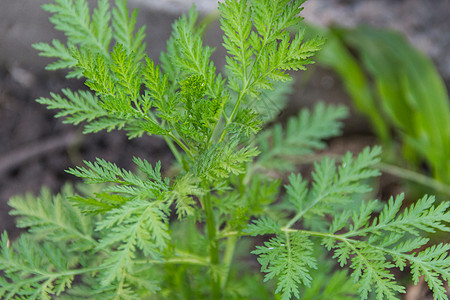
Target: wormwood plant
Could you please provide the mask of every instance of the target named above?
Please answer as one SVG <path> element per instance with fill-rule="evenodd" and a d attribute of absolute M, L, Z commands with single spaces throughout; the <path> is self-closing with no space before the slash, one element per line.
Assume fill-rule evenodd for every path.
<path fill-rule="evenodd" d="M 405 290 L 391 272 L 394 268 L 410 271 L 415 283 L 423 276 L 437 299 L 447 300 L 443 283 L 449 279 L 450 261 L 448 243 L 427 246 L 429 239 L 423 235 L 440 230 L 449 231 L 448 201 L 434 206 L 435 197 L 425 196 L 410 207 L 402 209 L 403 194 L 392 198 L 385 204 L 370 199 L 370 180 L 380 174 L 373 166 L 379 161 L 380 147 L 367 148 L 358 155 L 346 154 L 338 162 L 326 157 L 314 164 L 311 176 L 297 174 L 288 159 L 325 148 L 324 139 L 339 134 L 346 108 L 318 104 L 312 111 L 304 110 L 287 122 L 286 126 L 269 124 L 282 106 L 275 98 L 272 102 L 261 100 L 263 91 L 274 89 L 275 83 L 292 80 L 286 71 L 305 69 L 324 41 L 319 38 L 304 40 L 302 31 L 293 36 L 285 29 L 297 25 L 303 1 L 227 0 L 219 3 L 223 43 L 227 51 L 225 76 L 220 74 L 211 60 L 212 48 L 202 45 L 202 28 L 195 25 L 198 15 L 194 9 L 174 23 L 173 31 L 158 65 L 146 55 L 143 27 L 135 31 L 136 11 L 130 15 L 124 0 L 117 0 L 111 11 L 108 0 L 101 0 L 91 16 L 86 0 L 58 0 L 43 7 L 54 15 L 49 19 L 68 36 L 66 44 L 56 40 L 35 45 L 42 55 L 57 58 L 47 69 L 69 69 L 68 77 L 84 78 L 91 92 L 67 90 L 37 100 L 72 124 L 83 124 L 85 133 L 117 129 L 125 130 L 131 139 L 148 134 L 164 138 L 175 157 L 178 171 L 173 177 L 163 177 L 160 163 L 153 165 L 143 158 L 134 158 L 136 172 L 122 169 L 100 158 L 67 171 L 86 182 L 76 190 L 68 185 L 55 197 L 44 188 L 40 196 L 14 197 L 9 202 L 21 228 L 29 230 L 12 243 L 5 232 L 1 235 L 0 277 L 0 298 L 5 299 L 207 299 L 339 299 L 368 298 L 370 292 L 378 299 L 395 299 Z M 253 263 L 253 257 L 257 258 L 268 284 L 264 285 Z M 251 258 L 246 251 L 250 236 L 262 236 L 255 240 Z M 283 184 L 274 174 L 287 174 Z M 346 268 L 342 270 L 333 265 L 333 261 Z"/>

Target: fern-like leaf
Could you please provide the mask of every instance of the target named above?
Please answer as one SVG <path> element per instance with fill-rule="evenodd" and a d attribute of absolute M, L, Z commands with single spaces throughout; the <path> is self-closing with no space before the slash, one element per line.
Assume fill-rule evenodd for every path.
<path fill-rule="evenodd" d="M 443 244 L 432 246 L 420 252 L 415 252 L 426 244 L 428 239 L 419 237 L 411 239 L 411 235 L 419 236 L 421 232 L 433 232 L 437 229 L 445 231 L 450 231 L 448 224 L 450 220 L 449 203 L 445 202 L 434 207 L 434 197 L 425 196 L 410 208 L 400 212 L 404 196 L 400 195 L 394 199 L 392 197 L 379 216 L 370 223 L 370 218 L 377 206 L 376 201 L 363 202 L 358 210 L 354 212 L 351 218 L 352 223 L 342 222 L 343 218 L 336 218 L 329 230 L 333 233 L 346 227 L 348 232 L 338 235 L 325 238 L 324 243 L 328 249 L 334 248 L 334 256 L 342 266 L 350 262 L 350 266 L 353 270 L 352 277 L 362 283 L 360 290 L 363 299 L 367 298 L 369 292 L 375 287 L 377 299 L 397 299 L 397 293 L 404 293 L 404 288 L 398 285 L 389 269 L 396 267 L 403 269 L 408 261 L 410 263 L 414 281 L 418 282 L 420 276 L 424 276 L 426 281 L 432 290 L 436 299 L 446 299 L 446 292 L 443 286 L 442 280 L 448 281 L 450 272 L 450 258 L 448 254 L 449 245 Z M 368 236 L 367 240 L 360 239 Z"/>
<path fill-rule="evenodd" d="M 72 56 L 69 48 L 59 41 L 54 39 L 51 44 L 43 43 L 37 43 L 32 45 L 35 49 L 39 51 L 39 56 L 49 57 L 53 57 L 58 58 L 58 60 L 46 66 L 47 70 L 72 69 L 77 65 L 77 61 Z M 77 70 L 69 72 L 68 77 L 81 77 L 81 72 Z"/>
<path fill-rule="evenodd" d="M 213 49 L 208 46 L 203 46 L 201 35 L 204 27 L 195 28 L 195 24 L 198 18 L 198 13 L 193 5 L 189 12 L 188 17 L 184 15 L 177 20 L 173 25 L 173 30 L 171 38 L 168 42 L 172 46 L 170 57 L 163 56 L 162 60 L 168 63 L 164 65 L 170 64 L 164 69 L 170 69 L 174 66 L 181 71 L 182 77 L 186 77 L 190 75 L 197 75 L 203 77 L 205 80 L 207 95 L 213 98 L 220 98 L 223 92 L 225 83 L 220 74 L 216 76 L 216 68 L 211 59 Z"/>
<path fill-rule="evenodd" d="M 276 293 L 281 293 L 281 299 L 288 300 L 293 296 L 298 299 L 300 298 L 298 284 L 304 284 L 309 286 L 312 279 L 309 273 L 309 269 L 316 268 L 316 261 L 312 255 L 312 251 L 313 245 L 308 236 L 298 233 L 290 235 L 280 235 L 263 244 L 265 246 L 258 246 L 252 253 L 259 256 L 258 259 L 261 265 L 261 271 L 266 272 L 265 281 L 277 277 L 278 279 Z"/>
<path fill-rule="evenodd" d="M 180 220 L 185 217 L 194 215 L 195 211 L 195 201 L 194 196 L 202 196 L 206 193 L 199 185 L 199 181 L 196 177 L 189 173 L 182 177 L 177 180 L 174 185 L 170 188 L 170 192 L 166 195 L 168 203 L 175 203 L 177 215 Z"/>
<path fill-rule="evenodd" d="M 265 168 L 283 170 L 291 170 L 293 164 L 288 159 L 294 157 L 298 157 L 324 148 L 326 145 L 323 140 L 340 134 L 342 125 L 340 120 L 347 116 L 347 108 L 340 106 L 336 107 L 330 106 L 326 107 L 323 103 L 319 103 L 312 112 L 306 109 L 302 110 L 297 117 L 293 117 L 289 119 L 285 131 L 279 123 L 268 130 L 264 131 L 258 136 L 257 140 L 263 154 L 258 159 L 258 165 Z"/>
<path fill-rule="evenodd" d="M 315 214 L 322 214 L 331 208 L 327 204 L 340 203 L 344 203 L 351 199 L 351 195 L 367 193 L 371 189 L 368 185 L 364 183 L 364 180 L 379 175 L 379 171 L 372 168 L 380 160 L 381 148 L 375 147 L 371 149 L 367 147 L 354 159 L 349 152 L 343 157 L 341 165 L 336 170 L 334 161 L 326 158 L 319 164 L 315 164 L 315 170 L 312 175 L 313 179 L 313 186 L 308 196 L 307 201 L 298 203 L 302 208 L 303 214 L 311 210 Z M 301 199 L 296 200 L 301 201 Z"/>
<path fill-rule="evenodd" d="M 146 160 L 134 158 L 137 167 L 147 175 L 147 178 L 141 178 L 137 175 L 129 171 L 120 168 L 115 164 L 98 158 L 94 163 L 85 161 L 87 168 L 83 167 L 78 167 L 74 169 L 69 169 L 67 172 L 71 174 L 84 179 L 88 183 L 112 183 L 117 184 L 108 186 L 103 189 L 105 192 L 122 195 L 133 198 L 146 199 L 158 199 L 162 198 L 164 193 L 168 191 L 168 181 L 164 181 L 161 177 L 160 170 L 160 164 L 159 162 L 154 169 Z"/>
<path fill-rule="evenodd" d="M 74 193 L 73 189 L 69 186 L 65 186 L 59 195 L 53 196 L 48 189 L 43 189 L 39 197 L 35 197 L 29 194 L 24 197 L 17 196 L 10 199 L 8 203 L 12 208 L 11 215 L 17 216 L 17 226 L 21 228 L 28 228 L 30 232 L 38 239 L 45 239 L 50 240 L 56 243 L 64 242 L 71 251 L 92 249 L 97 246 L 97 242 L 93 237 L 93 220 L 89 217 L 84 216 L 79 209 L 70 205 L 68 197 Z"/>
<path fill-rule="evenodd" d="M 130 99 L 134 103 L 137 108 L 140 108 L 138 101 L 140 91 L 141 81 L 141 66 L 139 62 L 136 58 L 134 54 L 127 54 L 127 52 L 122 44 L 117 44 L 111 54 L 113 64 L 110 70 L 115 74 L 117 79 L 117 83 L 120 87 L 120 90 L 125 94 L 119 95 L 122 97 L 126 97 Z"/>
<path fill-rule="evenodd" d="M 101 0 L 91 17 L 87 1 L 81 0 L 55 0 L 55 4 L 47 4 L 43 6 L 43 9 L 53 14 L 50 20 L 55 26 L 56 29 L 65 33 L 72 45 L 79 45 L 83 47 L 105 55 L 107 54 L 112 34 L 111 30 L 109 26 L 110 17 L 108 0 Z"/>
<path fill-rule="evenodd" d="M 137 10 L 133 10 L 130 17 L 127 5 L 127 0 L 121 0 L 116 2 L 116 7 L 113 8 L 113 16 L 112 25 L 114 30 L 113 33 L 113 37 L 118 44 L 122 44 L 129 54 L 134 53 L 135 57 L 135 61 L 141 61 L 145 55 L 146 45 L 144 41 L 145 37 L 145 26 L 140 27 L 134 35 L 135 26 L 137 18 Z"/>
<path fill-rule="evenodd" d="M 200 157 L 194 162 L 193 171 L 195 175 L 208 180 L 215 180 L 218 178 L 226 178 L 232 174 L 242 174 L 245 170 L 244 163 L 251 161 L 251 160 L 260 153 L 257 148 L 245 147 L 236 151 L 237 143 L 235 142 L 230 142 L 228 143 L 218 144 L 212 147 L 200 155 Z"/>
<path fill-rule="evenodd" d="M 76 269 L 70 255 L 65 250 L 61 244 L 52 244 L 36 242 L 30 235 L 22 235 L 18 240 L 11 244 L 6 233 L 1 234 L 0 251 L 0 270 L 3 274 L 0 278 L 0 297 L 5 300 L 14 299 L 52 299 L 52 296 L 58 296 L 72 286 L 75 275 L 91 272 L 87 269 Z"/>
<path fill-rule="evenodd" d="M 250 8 L 247 1 L 230 0 L 232 1 L 219 2 L 219 9 L 222 13 L 220 18 L 221 28 L 224 32 L 224 46 L 230 56 L 227 57 L 227 64 L 226 66 L 231 76 L 230 88 L 235 91 L 239 91 L 243 85 L 246 85 L 248 79 L 247 73 L 249 70 L 252 62 L 250 58 L 254 55 L 254 51 L 250 46 L 248 39 L 251 31 L 252 23 L 250 22 L 251 14 Z"/>
<path fill-rule="evenodd" d="M 42 97 L 37 100 L 40 104 L 46 105 L 48 109 L 54 109 L 61 110 L 54 117 L 65 117 L 64 123 L 70 123 L 76 125 L 80 124 L 82 122 L 91 122 L 94 120 L 107 116 L 108 113 L 99 105 L 99 99 L 90 93 L 85 91 L 72 92 L 70 89 L 63 89 L 62 92 L 65 97 L 51 93 L 51 98 L 46 98 Z"/>
<path fill-rule="evenodd" d="M 316 38 L 302 44 L 304 34 L 299 34 L 292 40 L 290 34 L 286 31 L 288 27 L 298 24 L 301 20 L 299 15 L 303 1 L 291 1 L 287 0 L 277 1 L 245 1 L 229 0 L 219 4 L 219 9 L 222 13 L 221 20 L 221 27 L 224 32 L 224 45 L 229 55 L 226 59 L 227 63 L 226 67 L 230 71 L 231 79 L 228 86 L 242 95 L 258 96 L 263 89 L 273 89 L 273 81 L 287 81 L 291 78 L 284 70 L 292 70 L 305 69 L 305 65 L 312 63 L 310 57 L 322 47 L 324 39 Z M 254 22 L 255 30 L 252 30 L 251 18 Z"/>
<path fill-rule="evenodd" d="M 168 221 L 164 206 L 158 202 L 152 202 L 136 199 L 126 203 L 119 208 L 107 212 L 104 219 L 97 224 L 96 230 L 103 231 L 108 230 L 107 234 L 100 242 L 99 248 L 110 247 L 114 245 L 118 245 L 116 250 L 112 252 L 110 257 L 103 264 L 105 270 L 101 276 L 103 285 L 105 286 L 116 280 L 120 281 L 126 272 L 132 273 L 132 260 L 136 257 L 136 253 L 139 248 L 146 256 L 159 257 L 161 251 L 165 248 L 170 237 L 168 230 Z"/>

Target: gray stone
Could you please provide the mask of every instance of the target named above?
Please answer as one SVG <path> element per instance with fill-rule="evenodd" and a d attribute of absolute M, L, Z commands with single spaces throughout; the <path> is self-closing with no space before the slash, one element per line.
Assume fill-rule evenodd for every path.
<path fill-rule="evenodd" d="M 179 14 L 189 10 L 189 9 L 194 4 L 196 8 L 203 13 L 208 13 L 213 11 L 217 8 L 218 0 L 161 0 L 157 1 L 141 0 L 130 0 L 130 4 L 134 6 L 142 7 L 147 9 L 163 11 L 168 12 L 175 14 Z"/>
<path fill-rule="evenodd" d="M 403 33 L 414 46 L 420 49 L 425 53 L 432 58 L 442 75 L 450 80 L 450 1 L 446 0 L 333 0 L 314 0 L 305 2 L 303 15 L 306 21 L 320 25 L 325 26 L 333 24 L 345 26 L 355 26 L 361 24 L 366 24 L 382 28 L 391 28 Z"/>

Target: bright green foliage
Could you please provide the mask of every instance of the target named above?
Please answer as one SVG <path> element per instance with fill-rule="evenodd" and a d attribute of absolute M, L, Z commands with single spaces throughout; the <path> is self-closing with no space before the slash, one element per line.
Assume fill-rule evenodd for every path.
<path fill-rule="evenodd" d="M 297 287 L 302 284 L 309 286 L 312 279 L 309 273 L 309 269 L 316 268 L 317 261 L 312 254 L 313 245 L 306 235 L 299 233 L 284 236 L 283 235 L 273 238 L 262 246 L 258 246 L 252 253 L 259 256 L 258 261 L 262 264 L 261 271 L 269 273 L 265 277 L 266 281 L 273 278 L 278 278 L 276 293 L 281 292 L 283 300 L 290 299 L 292 295 L 297 298 L 301 298 Z"/>
<path fill-rule="evenodd" d="M 308 285 L 310 280 L 309 273 L 310 269 L 315 267 L 315 261 L 307 257 L 312 248 L 311 237 L 319 237 L 328 250 L 333 250 L 335 258 L 341 266 L 348 264 L 353 271 L 351 277 L 361 285 L 358 293 L 362 299 L 366 299 L 370 291 L 375 290 L 378 299 L 397 299 L 397 293 L 404 292 L 404 288 L 396 283 L 394 276 L 389 270 L 394 267 L 404 269 L 406 262 L 410 263 L 414 280 L 417 283 L 420 276 L 424 275 L 436 298 L 441 299 L 447 297 L 439 277 L 448 280 L 450 268 L 449 244 L 440 244 L 426 249 L 421 252 L 415 252 L 428 243 L 429 239 L 421 237 L 421 232 L 449 231 L 448 223 L 450 219 L 447 202 L 434 206 L 434 197 L 425 196 L 414 205 L 400 213 L 404 195 L 398 196 L 395 200 L 391 198 L 378 217 L 371 219 L 378 205 L 377 201 L 362 201 L 360 207 L 352 210 L 348 208 L 348 201 L 354 201 L 352 194 L 366 193 L 369 189 L 361 180 L 378 175 L 377 171 L 369 168 L 379 160 L 380 148 L 371 150 L 367 148 L 354 160 L 349 154 L 343 157 L 341 165 L 336 171 L 335 163 L 327 158 L 315 166 L 312 186 L 298 175 L 291 175 L 286 189 L 287 199 L 296 210 L 296 215 L 287 222 L 285 226 L 269 218 L 257 219 L 244 230 L 251 235 L 276 234 L 276 238 L 259 247 L 252 253 L 259 254 L 263 271 L 268 273 L 266 280 L 278 275 L 277 289 L 282 292 L 283 297 L 287 299 L 292 295 L 298 295 L 298 281 Z M 310 222 L 314 215 L 336 215 L 331 224 L 322 219 L 319 224 Z M 315 231 L 291 229 L 300 219 L 304 219 L 303 227 Z M 306 255 L 294 265 L 303 269 L 301 273 L 292 268 L 291 264 L 296 261 L 296 255 Z M 301 235 L 301 243 L 296 246 L 292 240 Z"/>
<path fill-rule="evenodd" d="M 236 150 L 238 145 L 235 141 L 227 144 L 222 144 L 220 143 L 212 147 L 197 157 L 197 160 L 193 164 L 192 170 L 195 175 L 203 179 L 213 181 L 216 179 L 225 178 L 232 174 L 240 174 L 245 172 L 244 164 L 243 163 L 251 161 L 251 159 L 259 154 L 258 148 L 253 148 L 247 147 Z"/>
<path fill-rule="evenodd" d="M 315 261 L 308 252 L 312 250 L 312 244 L 307 231 L 294 231 L 290 229 L 300 218 L 305 218 L 305 225 L 315 230 L 327 227 L 328 223 L 323 219 L 312 224 L 306 221 L 313 219 L 314 215 L 322 216 L 328 214 L 332 214 L 342 210 L 352 199 L 352 194 L 365 193 L 370 189 L 361 181 L 377 175 L 379 171 L 369 168 L 379 161 L 380 148 L 371 149 L 367 148 L 355 159 L 349 154 L 343 157 L 341 166 L 336 170 L 335 161 L 325 158 L 320 164 L 316 164 L 312 175 L 313 181 L 311 188 L 309 188 L 309 183 L 298 174 L 290 174 L 289 183 L 286 187 L 287 199 L 296 214 L 288 221 L 286 226 L 282 228 L 279 223 L 267 218 L 260 219 L 247 227 L 245 231 L 252 235 L 277 234 L 277 238 L 261 247 L 252 253 L 261 255 L 259 259 L 262 265 L 262 271 L 269 272 L 265 279 L 272 279 L 275 274 L 279 276 L 277 290 L 282 292 L 282 298 L 290 299 L 291 295 L 298 297 L 298 284 L 302 283 L 309 286 L 311 279 L 308 269 L 315 268 Z M 273 257 L 283 257 L 287 257 L 278 265 Z M 270 261 L 273 266 L 266 268 Z M 344 211 L 341 216 L 345 216 Z"/>
<path fill-rule="evenodd" d="M 439 277 L 448 280 L 450 272 L 448 252 L 450 248 L 448 244 L 439 244 L 418 252 L 429 240 L 420 236 L 420 232 L 450 231 L 448 224 L 449 219 L 448 202 L 434 206 L 434 197 L 425 196 L 403 212 L 399 212 L 403 199 L 403 194 L 395 198 L 391 198 L 378 217 L 371 221 L 370 217 L 377 205 L 377 201 L 363 202 L 360 207 L 351 214 L 351 223 L 344 221 L 342 217 L 335 218 L 330 229 L 330 236 L 323 239 L 325 246 L 329 249 L 334 249 L 334 256 L 339 262 L 341 266 L 347 264 L 350 260 L 350 266 L 354 271 L 351 276 L 362 285 L 359 290 L 364 299 L 367 298 L 367 293 L 373 289 L 373 285 L 376 284 L 377 299 L 396 299 L 397 292 L 404 292 L 404 288 L 395 283 L 394 276 L 387 270 L 395 266 L 403 270 L 407 262 L 410 264 L 414 282 L 418 282 L 420 276 L 425 276 L 425 280 L 433 291 L 435 299 L 447 299 L 446 292 Z M 336 234 L 345 228 L 347 232 Z"/>
<path fill-rule="evenodd" d="M 52 70 L 70 68 L 74 68 L 78 61 L 70 53 L 70 47 L 79 46 L 94 52 L 107 55 L 112 36 L 112 31 L 109 25 L 111 17 L 109 10 L 109 5 L 107 0 L 100 1 L 97 9 L 93 11 L 92 18 L 89 10 L 88 3 L 85 1 L 59 0 L 54 3 L 44 5 L 43 9 L 54 14 L 49 20 L 54 24 L 56 29 L 64 32 L 68 39 L 67 47 L 55 39 L 51 45 L 40 43 L 33 45 L 37 50 L 41 51 L 41 55 L 49 57 L 56 57 L 60 59 L 57 62 L 49 65 L 48 69 Z M 69 77 L 81 77 L 80 70 L 73 70 L 69 72 Z"/>
<path fill-rule="evenodd" d="M 74 67 L 77 63 L 76 59 L 73 58 L 68 48 L 62 43 L 58 40 L 53 40 L 51 44 L 43 43 L 37 43 L 32 46 L 39 51 L 41 56 L 50 57 L 55 57 L 59 58 L 59 60 L 48 65 L 46 67 L 47 70 L 52 70 L 65 69 Z M 68 77 L 79 76 L 79 72 L 71 72 Z"/>
<path fill-rule="evenodd" d="M 54 116 L 59 117 L 67 117 L 64 121 L 66 123 L 70 123 L 77 125 L 83 122 L 90 122 L 95 119 L 99 119 L 108 115 L 108 112 L 99 105 L 97 97 L 86 91 L 73 92 L 68 89 L 63 89 L 62 92 L 66 97 L 52 93 L 50 94 L 53 99 L 43 98 L 37 100 L 42 104 L 47 105 L 49 109 L 56 109 L 61 110 Z M 86 133 L 91 131 L 85 130 Z"/>
<path fill-rule="evenodd" d="M 48 66 L 52 69 L 69 68 L 69 76 L 86 77 L 86 84 L 95 92 L 95 96 L 82 91 L 74 92 L 63 90 L 66 99 L 58 95 L 52 94 L 52 98 L 39 98 L 39 102 L 53 109 L 60 109 L 58 117 L 66 117 L 65 122 L 77 124 L 86 120 L 85 133 L 126 128 L 130 137 L 137 137 L 146 132 L 150 134 L 162 134 L 166 132 L 148 114 L 151 107 L 151 100 L 144 95 L 140 95 L 143 67 L 141 61 L 145 53 L 144 32 L 142 27 L 135 35 L 133 34 L 136 15 L 135 11 L 130 18 L 126 6 L 126 1 L 117 1 L 117 7 L 113 9 L 112 29 L 110 25 L 111 16 L 108 1 L 101 1 L 91 17 L 86 1 L 59 0 L 53 4 L 43 5 L 45 9 L 55 14 L 51 19 L 57 29 L 62 30 L 68 38 L 67 47 L 57 41 L 52 41 L 53 47 L 42 43 L 34 45 L 44 56 L 59 57 L 59 61 Z M 109 53 L 112 37 L 116 42 L 113 51 Z"/>
<path fill-rule="evenodd" d="M 103 264 L 105 270 L 101 275 L 101 283 L 105 286 L 109 285 L 116 279 L 121 282 L 126 277 L 126 273 L 132 273 L 133 260 L 136 256 L 135 251 L 139 248 L 145 256 L 159 258 L 158 250 L 160 251 L 165 248 L 170 237 L 168 231 L 167 216 L 161 203 L 156 202 L 149 204 L 147 201 L 136 199 L 130 201 L 118 208 L 112 210 L 105 214 L 104 219 L 97 223 L 96 231 L 107 231 L 106 235 L 100 242 L 99 249 L 105 249 L 109 247 L 118 245 L 116 250 L 113 251 Z"/>
<path fill-rule="evenodd" d="M 319 38 L 302 43 L 304 34 L 299 32 L 293 39 L 286 29 L 298 23 L 302 19 L 299 15 L 302 9 L 301 5 L 304 1 L 291 1 L 287 0 L 275 1 L 245 1 L 231 0 L 218 4 L 221 12 L 221 27 L 225 33 L 224 40 L 224 47 L 228 50 L 227 63 L 227 68 L 230 73 L 230 88 L 239 93 L 248 93 L 254 95 L 259 93 L 261 89 L 270 89 L 274 86 L 269 79 L 277 81 L 285 81 L 290 80 L 290 76 L 284 71 L 293 70 L 305 69 L 304 65 L 312 63 L 310 57 L 323 46 L 323 40 Z M 251 20 L 253 20 L 253 30 Z"/>
<path fill-rule="evenodd" d="M 168 190 L 168 180 L 163 181 L 160 172 L 161 165 L 158 163 L 154 169 L 147 161 L 137 158 L 133 159 L 139 170 L 145 174 L 147 178 L 143 179 L 131 172 L 119 168 L 114 164 L 98 158 L 96 163 L 85 162 L 88 168 L 81 167 L 77 167 L 77 169 L 69 169 L 68 172 L 80 178 L 85 178 L 87 183 L 115 183 L 118 185 L 112 186 L 108 186 L 103 190 L 112 193 L 121 194 L 130 198 L 131 199 L 149 199 L 147 198 L 158 199 L 162 198 L 163 193 Z"/>
<path fill-rule="evenodd" d="M 49 190 L 43 189 L 39 198 L 28 195 L 24 198 L 18 197 L 12 198 L 9 203 L 13 209 L 11 214 L 18 216 L 18 226 L 22 228 L 30 228 L 30 234 L 24 234 L 11 245 L 6 232 L 2 234 L 0 264 L 1 268 L 5 273 L 0 279 L 0 298 L 5 299 L 44 299 L 51 299 L 51 295 L 59 295 L 71 287 L 75 276 L 81 274 L 88 274 L 94 272 L 96 268 L 89 268 L 89 263 L 95 262 L 95 249 L 98 245 L 94 231 L 92 218 L 83 215 L 79 209 L 70 205 L 68 198 L 75 191 L 67 185 L 59 195 L 52 196 Z"/>
<path fill-rule="evenodd" d="M 146 45 L 143 41 L 145 37 L 145 26 L 140 27 L 135 35 L 134 32 L 135 25 L 137 18 L 137 10 L 133 11 L 130 17 L 128 16 L 127 1 L 122 0 L 116 2 L 116 7 L 113 8 L 113 16 L 112 20 L 113 32 L 113 37 L 117 43 L 122 45 L 129 53 L 134 53 L 136 61 L 140 61 L 144 58 L 146 49 Z"/>
<path fill-rule="evenodd" d="M 13 209 L 9 214 L 17 216 L 17 226 L 20 228 L 30 228 L 30 232 L 36 237 L 64 244 L 68 250 L 74 251 L 79 250 L 89 250 L 97 247 L 97 242 L 91 237 L 94 236 L 92 219 L 82 214 L 77 208 L 70 205 L 68 198 L 74 194 L 74 190 L 69 186 L 65 186 L 61 194 L 53 196 L 48 189 L 42 189 L 40 196 L 36 197 L 29 194 L 24 197 L 17 196 L 10 199 L 9 204 Z M 76 239 L 77 243 L 72 242 Z"/>
<path fill-rule="evenodd" d="M 228 0 L 218 3 L 226 53 L 226 75 L 220 74 L 211 59 L 213 48 L 204 45 L 202 38 L 204 28 L 196 26 L 198 15 L 194 8 L 176 21 L 159 65 L 146 55 L 143 27 L 135 32 L 136 12 L 129 13 L 124 0 L 98 2 L 98 7 L 91 15 L 86 0 L 58 0 L 43 7 L 54 15 L 50 20 L 67 35 L 67 44 L 56 41 L 34 45 L 43 55 L 57 58 L 49 69 L 67 68 L 70 76 L 83 77 L 91 92 L 62 90 L 62 94 L 38 99 L 40 103 L 59 111 L 56 115 L 75 125 L 83 124 L 86 133 L 123 128 L 131 138 L 141 137 L 144 133 L 163 137 L 178 162 L 168 178 L 159 162 L 153 164 L 142 158 L 133 158 L 136 171 L 126 170 L 100 158 L 66 171 L 84 181 L 76 190 L 67 186 L 55 197 L 45 188 L 41 195 L 11 198 L 12 214 L 18 216 L 18 226 L 30 231 L 11 243 L 6 232 L 1 235 L 0 274 L 0 298 L 5 299 L 262 299 L 316 299 L 343 299 L 366 298 L 373 290 L 379 299 L 395 299 L 404 289 L 394 278 L 390 269 L 396 267 L 404 271 L 409 264 L 415 283 L 422 274 L 437 299 L 444 299 L 443 281 L 449 281 L 448 243 L 425 247 L 429 240 L 423 233 L 448 230 L 449 215 L 447 202 L 434 207 L 434 198 L 427 196 L 401 212 L 403 195 L 391 200 L 378 215 L 379 202 L 367 200 L 371 181 L 380 174 L 375 168 L 381 153 L 381 147 L 367 148 L 355 157 L 349 153 L 337 160 L 326 157 L 315 163 L 311 177 L 294 173 L 296 160 L 326 147 L 325 139 L 341 134 L 341 121 L 347 114 L 345 107 L 320 104 L 289 119 L 286 125 L 268 125 L 284 107 L 290 78 L 288 70 L 303 70 L 324 42 L 321 38 L 304 40 L 304 31 L 291 35 L 288 29 L 299 25 L 302 1 Z M 251 251 L 248 236 L 271 236 Z M 256 255 L 265 277 L 256 270 L 248 258 L 250 253 Z M 262 280 L 271 281 L 261 289 Z M 326 255 L 329 250 L 336 261 Z"/>
<path fill-rule="evenodd" d="M 216 68 L 210 58 L 213 50 L 210 46 L 203 46 L 203 42 L 201 37 L 204 27 L 196 28 L 195 24 L 198 18 L 198 12 L 192 7 L 187 18 L 184 14 L 178 21 L 173 24 L 172 35 L 167 43 L 167 53 L 162 55 L 161 59 L 165 71 L 167 69 L 170 79 L 175 83 L 176 79 L 185 77 L 189 75 L 194 75 L 203 77 L 205 82 L 207 96 L 214 98 L 221 98 L 225 83 L 220 74 L 216 76 Z M 176 70 L 176 74 L 172 74 L 172 70 Z"/>
<path fill-rule="evenodd" d="M 30 238 L 24 235 L 20 239 L 16 241 L 13 248 L 9 246 L 8 234 L 4 233 L 1 240 L 2 256 L 0 261 L 2 268 L 8 270 L 4 277 L 0 278 L 0 296 L 5 299 L 9 299 L 15 296 L 19 296 L 23 299 L 51 299 L 51 295 L 58 295 L 70 287 L 74 278 L 74 274 L 68 269 L 66 257 L 60 248 L 55 248 L 54 245 L 47 244 L 37 245 L 31 243 Z"/>
<path fill-rule="evenodd" d="M 290 178 L 290 186 L 287 186 L 288 194 L 288 199 L 299 212 L 297 216 L 308 213 L 321 215 L 335 211 L 333 206 L 337 203 L 341 205 L 353 200 L 352 197 L 355 194 L 361 194 L 369 192 L 372 189 L 366 184 L 364 180 L 379 175 L 379 171 L 371 168 L 378 162 L 381 151 L 381 147 L 376 147 L 372 149 L 367 148 L 354 159 L 350 153 L 343 156 L 340 166 L 336 169 L 334 161 L 327 158 L 323 159 L 321 163 L 316 163 L 312 176 L 313 181 L 311 190 L 306 194 L 304 190 L 304 183 L 293 175 Z"/>
<path fill-rule="evenodd" d="M 285 131 L 280 123 L 260 134 L 257 138 L 258 143 L 261 148 L 262 154 L 258 159 L 258 165 L 264 168 L 275 168 L 281 170 L 291 170 L 293 165 L 289 158 L 293 158 L 312 153 L 318 150 L 324 149 L 326 145 L 322 140 L 341 134 L 341 126 L 335 124 L 340 120 L 347 116 L 347 109 L 342 106 L 330 106 L 326 107 L 323 103 L 319 103 L 311 113 L 309 110 L 302 110 L 297 117 L 292 117 L 288 120 Z"/>

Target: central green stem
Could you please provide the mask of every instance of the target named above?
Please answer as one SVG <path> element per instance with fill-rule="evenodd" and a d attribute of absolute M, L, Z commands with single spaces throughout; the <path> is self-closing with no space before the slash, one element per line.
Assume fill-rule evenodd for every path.
<path fill-rule="evenodd" d="M 226 248 L 223 260 L 223 263 L 225 267 L 223 276 L 222 277 L 221 286 L 222 290 L 225 288 L 227 283 L 230 270 L 236 246 L 236 244 L 238 236 L 232 236 L 227 238 Z"/>
<path fill-rule="evenodd" d="M 217 272 L 220 261 L 219 260 L 219 249 L 218 244 L 216 224 L 214 214 L 212 207 L 210 194 L 208 192 L 203 199 L 203 203 L 206 216 L 206 222 L 209 244 L 209 252 L 211 267 L 211 289 L 212 293 L 211 295 L 211 299 L 221 299 L 220 277 Z"/>

